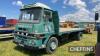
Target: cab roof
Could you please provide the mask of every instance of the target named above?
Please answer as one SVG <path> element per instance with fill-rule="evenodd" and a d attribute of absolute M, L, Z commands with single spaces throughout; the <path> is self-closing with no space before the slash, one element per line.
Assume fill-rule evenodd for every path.
<path fill-rule="evenodd" d="M 42 8 L 49 9 L 51 10 L 52 9 L 48 6 L 42 3 L 36 3 L 34 4 L 25 5 L 20 9 L 32 8 L 38 7 Z"/>

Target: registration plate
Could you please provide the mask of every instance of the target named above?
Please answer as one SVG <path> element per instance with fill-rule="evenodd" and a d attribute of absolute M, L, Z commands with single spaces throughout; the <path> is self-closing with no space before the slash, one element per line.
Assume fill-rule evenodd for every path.
<path fill-rule="evenodd" d="M 22 44 L 20 44 L 18 45 L 24 47 L 24 45 Z"/>

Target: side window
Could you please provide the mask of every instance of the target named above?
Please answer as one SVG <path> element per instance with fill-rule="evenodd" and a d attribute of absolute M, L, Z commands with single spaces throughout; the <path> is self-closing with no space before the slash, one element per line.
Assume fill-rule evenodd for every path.
<path fill-rule="evenodd" d="M 52 12 L 47 10 L 45 10 L 44 13 L 44 19 L 51 22 L 52 20 Z"/>

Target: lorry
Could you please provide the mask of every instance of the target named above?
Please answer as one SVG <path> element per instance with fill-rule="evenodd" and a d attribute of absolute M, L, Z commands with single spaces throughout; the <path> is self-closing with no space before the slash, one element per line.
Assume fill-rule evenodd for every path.
<path fill-rule="evenodd" d="M 14 28 L 12 27 L 8 27 L 6 23 L 6 17 L 4 17 L 0 16 L 0 39 L 4 38 L 8 38 L 13 37 L 13 34 L 12 34 L 14 30 Z"/>
<path fill-rule="evenodd" d="M 65 28 L 75 28 L 75 24 L 76 26 L 75 22 L 70 21 L 66 21 L 64 22 L 60 22 L 60 27 Z"/>
<path fill-rule="evenodd" d="M 91 34 L 94 32 L 95 26 L 95 22 L 78 22 L 75 24 L 79 25 L 76 27 L 84 28 L 85 28 L 85 29 L 84 33 Z"/>
<path fill-rule="evenodd" d="M 87 33 L 91 33 L 92 34 L 94 30 L 95 26 L 94 24 L 88 24 L 87 23 L 85 32 Z"/>
<path fill-rule="evenodd" d="M 6 22 L 7 26 L 14 27 L 16 24 L 18 20 L 16 19 L 7 19 Z"/>
<path fill-rule="evenodd" d="M 84 28 L 60 28 L 59 23 L 59 17 L 58 12 L 53 10 L 49 7 L 46 5 L 42 3 L 37 3 L 33 4 L 25 5 L 20 9 L 21 13 L 19 20 L 15 27 L 14 34 L 14 40 L 13 42 L 19 46 L 27 48 L 38 49 L 45 49 L 47 53 L 52 54 L 57 48 L 62 39 L 72 39 L 79 40 L 83 37 L 81 37 L 82 35 L 83 30 L 84 32 Z"/>

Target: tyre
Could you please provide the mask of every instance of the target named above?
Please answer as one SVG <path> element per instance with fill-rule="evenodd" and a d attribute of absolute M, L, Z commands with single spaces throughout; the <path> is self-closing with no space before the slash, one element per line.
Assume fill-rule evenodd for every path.
<path fill-rule="evenodd" d="M 55 53 L 53 52 L 56 50 L 58 46 L 58 39 L 55 37 L 51 37 L 47 43 L 46 48 L 46 52 L 49 54 Z"/>
<path fill-rule="evenodd" d="M 82 39 L 82 32 L 78 32 L 80 33 L 77 33 L 76 40 L 78 40 L 78 41 Z"/>

